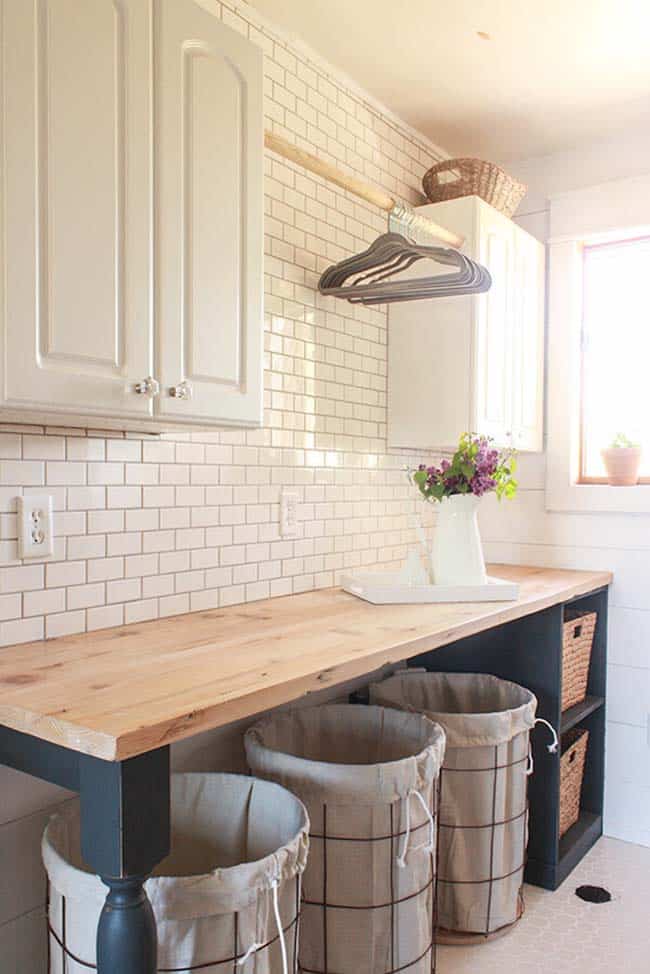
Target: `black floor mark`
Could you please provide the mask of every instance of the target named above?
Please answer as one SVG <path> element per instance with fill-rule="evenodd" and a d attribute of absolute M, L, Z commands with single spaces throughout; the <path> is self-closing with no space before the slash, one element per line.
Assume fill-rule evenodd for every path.
<path fill-rule="evenodd" d="M 600 904 L 610 902 L 612 898 L 609 891 L 602 887 L 588 885 L 584 885 L 576 888 L 576 895 L 582 900 L 587 902 Z"/>

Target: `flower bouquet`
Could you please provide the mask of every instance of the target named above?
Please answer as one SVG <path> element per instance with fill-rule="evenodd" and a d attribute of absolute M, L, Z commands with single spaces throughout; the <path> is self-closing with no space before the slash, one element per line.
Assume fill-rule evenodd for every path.
<path fill-rule="evenodd" d="M 487 580 L 477 518 L 478 503 L 484 494 L 494 492 L 499 499 L 515 497 L 517 485 L 514 475 L 516 463 L 513 449 L 497 449 L 489 437 L 466 433 L 461 436 L 458 447 L 450 460 L 444 458 L 439 466 L 420 464 L 416 470 L 410 471 L 410 477 L 426 501 L 439 503 L 439 510 L 430 561 L 430 571 L 434 585 L 486 584 Z"/>

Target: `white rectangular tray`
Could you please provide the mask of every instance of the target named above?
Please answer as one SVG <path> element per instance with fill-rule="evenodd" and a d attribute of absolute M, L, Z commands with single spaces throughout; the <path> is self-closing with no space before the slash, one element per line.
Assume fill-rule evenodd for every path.
<path fill-rule="evenodd" d="M 519 587 L 518 583 L 492 577 L 488 577 L 487 585 L 428 585 L 412 586 L 405 584 L 400 574 L 396 573 L 369 572 L 344 576 L 341 581 L 342 588 L 347 592 L 374 604 L 425 603 L 510 601 L 518 599 Z"/>

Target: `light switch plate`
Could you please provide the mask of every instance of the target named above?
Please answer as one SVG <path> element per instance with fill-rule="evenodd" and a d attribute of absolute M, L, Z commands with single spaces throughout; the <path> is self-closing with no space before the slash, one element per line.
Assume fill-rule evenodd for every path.
<path fill-rule="evenodd" d="M 18 498 L 18 540 L 19 556 L 24 559 L 44 558 L 53 555 L 54 544 L 53 496 L 45 494 L 26 494 Z"/>
<path fill-rule="evenodd" d="M 296 537 L 298 533 L 297 513 L 299 497 L 296 491 L 283 490 L 281 494 L 280 511 L 280 535 L 283 537 Z"/>

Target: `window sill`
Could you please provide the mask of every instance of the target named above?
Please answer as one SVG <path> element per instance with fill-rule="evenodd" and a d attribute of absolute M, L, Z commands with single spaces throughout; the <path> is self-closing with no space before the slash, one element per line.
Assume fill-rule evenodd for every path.
<path fill-rule="evenodd" d="M 560 484 L 547 481 L 545 496 L 546 511 L 557 512 L 588 513 L 617 513 L 650 514 L 650 484 L 640 484 L 629 487 L 615 487 L 604 484 Z"/>

